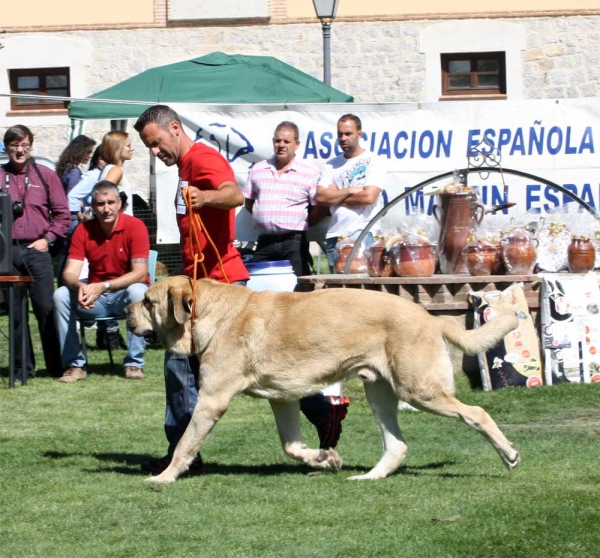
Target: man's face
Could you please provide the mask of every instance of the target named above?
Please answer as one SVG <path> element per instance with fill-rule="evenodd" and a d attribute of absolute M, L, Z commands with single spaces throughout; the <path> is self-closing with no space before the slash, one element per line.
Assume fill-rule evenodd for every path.
<path fill-rule="evenodd" d="M 23 168 L 29 159 L 32 143 L 30 139 L 27 137 L 20 140 L 14 140 L 7 144 L 6 147 L 9 159 L 13 167 L 18 168 Z"/>
<path fill-rule="evenodd" d="M 122 203 L 118 193 L 111 189 L 112 190 L 101 191 L 95 194 L 92 204 L 92 209 L 95 216 L 99 221 L 101 225 L 112 225 L 118 218 Z"/>
<path fill-rule="evenodd" d="M 162 161 L 167 166 L 171 166 L 177 163 L 181 156 L 181 141 L 180 134 L 182 131 L 177 121 L 172 121 L 166 130 L 153 123 L 147 124 L 139 134 L 145 146 L 151 150 L 152 154 Z"/>
<path fill-rule="evenodd" d="M 300 142 L 294 138 L 294 130 L 283 128 L 276 131 L 273 139 L 273 143 L 275 158 L 277 162 L 284 165 L 290 162 L 294 158 L 296 150 L 299 148 Z"/>
<path fill-rule="evenodd" d="M 353 120 L 347 120 L 338 122 L 337 131 L 337 135 L 340 148 L 345 154 L 352 154 L 359 146 L 359 141 L 362 136 L 362 131 L 358 131 L 356 124 Z"/>

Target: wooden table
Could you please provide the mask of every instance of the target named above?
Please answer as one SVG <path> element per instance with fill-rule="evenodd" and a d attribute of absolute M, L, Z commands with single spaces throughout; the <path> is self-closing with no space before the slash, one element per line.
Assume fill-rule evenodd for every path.
<path fill-rule="evenodd" d="M 9 388 L 14 388 L 15 384 L 16 349 L 15 344 L 15 311 L 14 288 L 25 288 L 25 283 L 32 283 L 32 278 L 28 276 L 4 276 L 0 275 L 0 288 L 8 290 L 9 335 Z M 27 365 L 28 361 L 27 346 L 27 336 L 25 331 L 27 320 L 28 301 L 27 296 L 23 296 L 21 302 L 21 329 L 22 333 L 21 346 L 21 377 L 22 385 L 26 385 L 27 381 Z"/>
<path fill-rule="evenodd" d="M 439 312 L 456 311 L 463 313 L 469 309 L 468 292 L 473 291 L 483 291 L 504 290 L 514 283 L 522 282 L 528 304 L 530 309 L 539 309 L 541 279 L 536 275 L 505 275 L 483 276 L 459 275 L 434 275 L 430 277 L 402 277 L 380 278 L 363 275 L 326 274 L 298 277 L 298 283 L 302 286 L 313 286 L 315 290 L 326 288 L 354 288 L 380 291 L 396 295 L 410 300 L 421 305 L 430 312 Z"/>

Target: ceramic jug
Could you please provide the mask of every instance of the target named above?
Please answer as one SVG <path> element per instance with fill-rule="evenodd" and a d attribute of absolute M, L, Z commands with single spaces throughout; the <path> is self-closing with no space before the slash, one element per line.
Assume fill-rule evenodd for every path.
<path fill-rule="evenodd" d="M 390 255 L 386 248 L 386 239 L 383 237 L 376 236 L 372 245 L 366 250 L 367 256 L 368 272 L 371 277 L 390 277 L 394 275 Z"/>
<path fill-rule="evenodd" d="M 428 277 L 434 275 L 436 264 L 436 255 L 437 245 L 425 241 L 417 242 L 403 241 L 394 245 L 392 249 L 392 262 L 395 274 L 402 277 Z"/>
<path fill-rule="evenodd" d="M 568 248 L 568 268 L 571 273 L 586 273 L 594 269 L 596 252 L 595 248 L 589 238 L 584 236 L 574 236 Z"/>
<path fill-rule="evenodd" d="M 486 276 L 494 274 L 498 267 L 498 262 L 501 256 L 499 247 L 495 244 L 477 240 L 467 245 L 464 250 L 467 268 L 470 274 L 474 276 Z"/>
<path fill-rule="evenodd" d="M 483 218 L 485 211 L 484 206 L 478 202 L 476 192 L 471 191 L 467 192 L 447 193 L 439 194 L 440 206 L 434 206 L 433 211 L 434 216 L 440 224 L 439 253 L 440 273 L 445 274 L 464 274 L 468 273 L 465 257 L 463 250 L 467 244 L 471 235 Z"/>
<path fill-rule="evenodd" d="M 536 262 L 538 241 L 525 228 L 517 228 L 510 233 L 501 241 L 503 258 L 508 275 L 528 275 L 532 273 Z"/>

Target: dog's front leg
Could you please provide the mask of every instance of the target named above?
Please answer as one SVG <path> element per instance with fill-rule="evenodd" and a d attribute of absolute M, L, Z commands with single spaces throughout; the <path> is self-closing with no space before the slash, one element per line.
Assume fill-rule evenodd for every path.
<path fill-rule="evenodd" d="M 327 450 L 321 449 L 310 449 L 302 442 L 300 424 L 300 408 L 299 401 L 276 401 L 270 400 L 270 402 L 275 418 L 282 446 L 285 453 L 291 458 L 302 462 L 314 468 L 329 469 L 338 472 L 342 466 L 342 461 L 338 454 L 331 448 Z"/>
<path fill-rule="evenodd" d="M 183 473 L 187 471 L 190 465 L 217 422 L 225 413 L 234 394 L 222 394 L 218 396 L 214 393 L 208 394 L 201 390 L 190 422 L 187 428 L 175 449 L 170 465 L 160 475 L 151 477 L 146 480 L 156 483 L 168 483 L 173 482 Z"/>

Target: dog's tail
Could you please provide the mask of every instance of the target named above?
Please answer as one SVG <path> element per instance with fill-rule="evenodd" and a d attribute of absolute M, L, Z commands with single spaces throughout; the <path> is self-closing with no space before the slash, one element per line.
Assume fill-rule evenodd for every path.
<path fill-rule="evenodd" d="M 491 320 L 479 328 L 471 330 L 467 330 L 449 321 L 443 320 L 442 331 L 442 335 L 444 339 L 468 355 L 472 355 L 489 350 L 496 345 L 511 331 L 518 327 L 519 322 L 514 310 L 508 308 L 504 309 L 498 309 L 497 315 Z"/>

